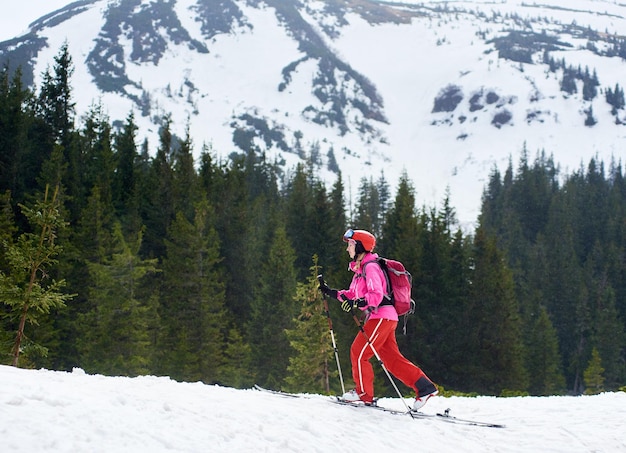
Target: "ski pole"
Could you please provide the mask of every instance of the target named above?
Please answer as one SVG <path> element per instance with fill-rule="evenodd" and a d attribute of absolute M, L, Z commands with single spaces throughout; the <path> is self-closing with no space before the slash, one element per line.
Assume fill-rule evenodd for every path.
<path fill-rule="evenodd" d="M 359 328 L 360 332 L 362 333 L 365 338 L 367 343 L 371 349 L 379 363 L 392 385 L 411 417 L 414 418 L 413 413 L 404 399 L 400 391 L 391 375 L 385 366 L 383 362 L 378 353 L 374 347 L 369 337 L 365 331 L 362 324 L 356 315 L 353 306 L 350 312 L 352 315 L 353 319 Z"/>
<path fill-rule="evenodd" d="M 332 325 L 332 321 L 330 315 L 329 307 L 326 296 L 327 295 L 323 294 L 324 307 L 326 314 L 329 326 L 330 333 L 335 356 L 342 389 L 342 394 L 346 393 L 340 362 L 339 356 Z M 318 281 L 321 286 L 324 282 L 322 274 L 318 275 Z"/>

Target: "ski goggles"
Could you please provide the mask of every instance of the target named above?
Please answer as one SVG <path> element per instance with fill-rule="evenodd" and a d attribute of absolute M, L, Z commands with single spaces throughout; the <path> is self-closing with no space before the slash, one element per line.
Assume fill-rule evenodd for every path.
<path fill-rule="evenodd" d="M 344 233 L 343 237 L 343 241 L 345 242 L 349 242 L 350 240 L 355 241 L 353 238 L 354 234 L 354 233 L 353 229 L 349 229 Z"/>

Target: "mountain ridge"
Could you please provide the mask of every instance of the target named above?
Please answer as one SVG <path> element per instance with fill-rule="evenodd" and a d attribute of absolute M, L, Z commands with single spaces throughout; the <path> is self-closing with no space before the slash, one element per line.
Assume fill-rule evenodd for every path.
<path fill-rule="evenodd" d="M 626 60 L 626 43 L 617 31 L 625 25 L 626 5 L 586 0 L 526 2 L 380 2 L 369 0 L 296 1 L 192 0 L 85 0 L 72 3 L 33 22 L 27 34 L 0 43 L 0 63 L 27 67 L 25 81 L 34 87 L 64 41 L 75 63 L 74 92 L 79 116 L 100 101 L 116 125 L 121 123 L 131 110 L 137 112 L 139 139 L 148 138 L 151 150 L 156 148 L 159 127 L 168 115 L 177 134 L 188 124 L 197 154 L 205 144 L 224 156 L 252 148 L 284 164 L 285 171 L 306 156 L 311 157 L 325 180 L 332 181 L 340 170 L 354 194 L 362 177 L 378 177 L 382 171 L 392 185 L 403 171 L 414 181 L 418 200 L 426 205 L 441 203 L 448 194 L 462 224 L 472 225 L 479 211 L 481 193 L 491 170 L 516 160 L 522 152 L 551 154 L 564 172 L 575 171 L 593 157 L 609 160 L 621 154 L 626 136 L 624 109 L 607 104 L 607 90 L 618 91 Z"/>

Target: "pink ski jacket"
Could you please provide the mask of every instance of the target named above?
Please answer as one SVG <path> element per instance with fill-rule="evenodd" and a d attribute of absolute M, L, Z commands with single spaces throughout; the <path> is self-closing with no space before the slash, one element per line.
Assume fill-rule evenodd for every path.
<path fill-rule="evenodd" d="M 387 286 L 386 279 L 381 268 L 378 264 L 374 263 L 367 266 L 366 275 L 366 279 L 361 275 L 361 268 L 365 263 L 376 260 L 378 257 L 377 253 L 366 253 L 361 262 L 361 267 L 357 267 L 357 262 L 350 262 L 349 270 L 355 272 L 348 290 L 338 290 L 338 299 L 343 300 L 341 296 L 343 295 L 347 298 L 353 300 L 364 298 L 368 305 L 359 308 L 363 311 L 370 311 L 368 319 L 385 319 L 394 321 L 398 321 L 398 316 L 395 308 L 391 305 L 385 305 L 379 306 L 387 292 Z"/>

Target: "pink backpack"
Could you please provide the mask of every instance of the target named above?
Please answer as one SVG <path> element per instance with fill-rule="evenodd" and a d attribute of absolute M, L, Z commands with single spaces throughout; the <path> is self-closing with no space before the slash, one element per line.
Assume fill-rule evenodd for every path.
<path fill-rule="evenodd" d="M 370 261 L 364 264 L 362 270 L 362 274 L 365 279 L 366 273 L 366 265 L 374 262 L 378 263 L 386 277 L 388 294 L 384 296 L 389 302 L 383 301 L 382 304 L 390 304 L 394 306 L 399 316 L 414 313 L 415 307 L 415 301 L 411 298 L 412 282 L 412 277 L 401 262 L 395 260 L 379 257 L 374 261 Z"/>

